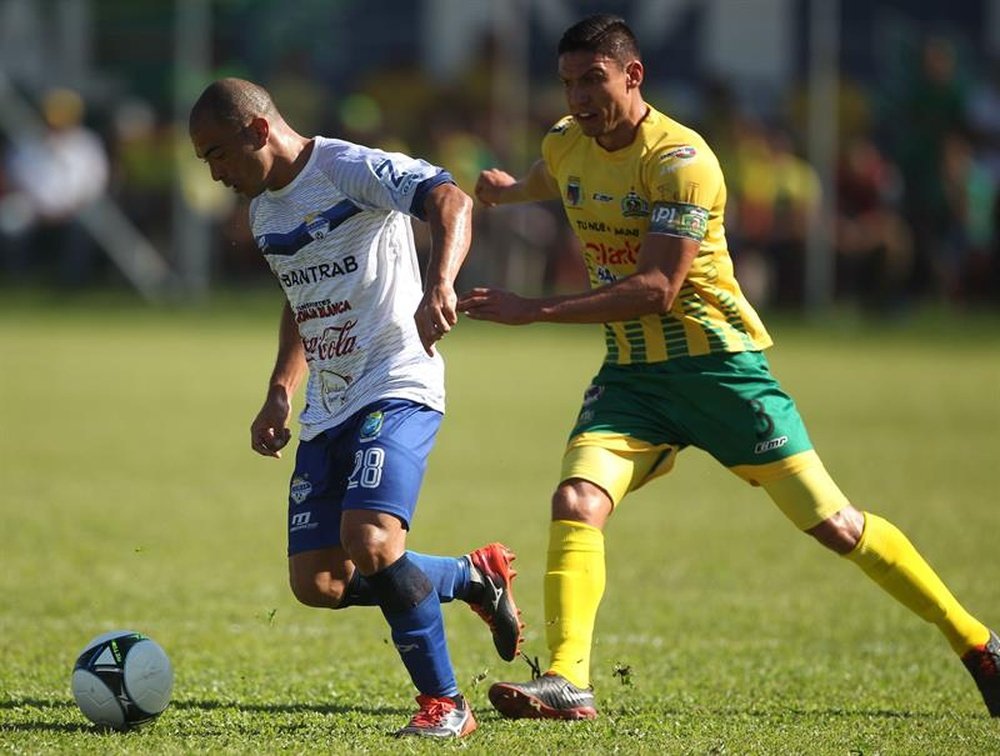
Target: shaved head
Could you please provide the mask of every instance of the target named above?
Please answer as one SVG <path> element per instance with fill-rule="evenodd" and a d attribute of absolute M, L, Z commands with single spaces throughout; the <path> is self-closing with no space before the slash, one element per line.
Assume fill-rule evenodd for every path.
<path fill-rule="evenodd" d="M 222 78 L 208 85 L 191 108 L 189 119 L 189 131 L 196 156 L 209 166 L 213 180 L 221 182 L 246 197 L 255 197 L 267 189 L 282 188 L 297 175 L 311 154 L 312 140 L 302 136 L 285 122 L 268 91 L 258 84 L 240 78 Z"/>
<path fill-rule="evenodd" d="M 189 125 L 193 127 L 198 121 L 207 118 L 223 123 L 229 123 L 240 129 L 253 119 L 261 117 L 271 120 L 277 115 L 277 110 L 269 93 L 262 87 L 252 82 L 236 78 L 224 78 L 214 82 L 207 87 L 191 109 Z"/>

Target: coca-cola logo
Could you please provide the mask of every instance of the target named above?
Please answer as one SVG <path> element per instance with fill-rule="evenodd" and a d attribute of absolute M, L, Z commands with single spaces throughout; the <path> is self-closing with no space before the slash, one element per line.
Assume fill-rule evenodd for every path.
<path fill-rule="evenodd" d="M 306 353 L 307 359 L 314 359 L 327 360 L 347 355 L 354 352 L 357 347 L 357 337 L 351 333 L 357 324 L 358 319 L 350 319 L 339 325 L 330 326 L 326 327 L 321 335 L 302 339 L 303 346 Z"/>

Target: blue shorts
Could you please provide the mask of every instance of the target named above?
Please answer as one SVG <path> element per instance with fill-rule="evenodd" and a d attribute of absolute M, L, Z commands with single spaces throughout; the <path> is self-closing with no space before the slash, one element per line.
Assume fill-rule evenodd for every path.
<path fill-rule="evenodd" d="M 442 420 L 442 413 L 410 400 L 388 399 L 372 403 L 341 424 L 299 444 L 289 491 L 288 510 L 288 555 L 340 545 L 340 524 L 343 511 L 353 509 L 377 511 L 394 515 L 409 529 L 430 450 Z"/>

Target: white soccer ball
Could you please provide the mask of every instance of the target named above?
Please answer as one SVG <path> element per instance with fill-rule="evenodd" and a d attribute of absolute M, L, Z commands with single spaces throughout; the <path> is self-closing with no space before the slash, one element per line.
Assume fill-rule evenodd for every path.
<path fill-rule="evenodd" d="M 173 675 L 170 661 L 163 649 L 154 641 L 139 632 L 118 630 L 101 634 L 90 641 L 80 654 L 74 667 L 71 686 L 75 701 L 85 716 L 97 725 L 123 730 L 150 722 L 160 715 L 168 705 L 172 693 Z"/>

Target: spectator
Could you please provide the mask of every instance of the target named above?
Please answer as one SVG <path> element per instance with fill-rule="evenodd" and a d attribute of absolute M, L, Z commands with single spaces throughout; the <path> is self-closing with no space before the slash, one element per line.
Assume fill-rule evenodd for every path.
<path fill-rule="evenodd" d="M 41 253 L 54 252 L 58 260 L 58 280 L 63 284 L 76 285 L 88 282 L 94 270 L 94 242 L 85 232 L 79 220 L 80 213 L 99 198 L 107 188 L 109 176 L 108 156 L 101 138 L 83 124 L 84 104 L 78 93 L 67 89 L 55 89 L 45 95 L 41 106 L 46 128 L 43 133 L 14 143 L 6 157 L 5 171 L 9 188 L 4 200 L 6 227 L 2 229 L 9 237 L 7 266 L 14 276 L 20 276 L 39 263 L 35 256 Z"/>
<path fill-rule="evenodd" d="M 954 43 L 943 37 L 935 36 L 927 39 L 923 44 L 918 74 L 909 91 L 901 113 L 894 119 L 900 130 L 897 136 L 898 160 L 904 181 L 904 211 L 914 228 L 916 274 L 919 287 L 927 293 L 940 294 L 948 284 L 937 279 L 937 274 L 946 269 L 948 264 L 941 256 L 947 256 L 952 209 L 945 195 L 942 156 L 948 134 L 965 130 L 967 99 L 965 90 L 957 75 L 957 58 Z"/>
<path fill-rule="evenodd" d="M 836 207 L 837 295 L 871 309 L 894 308 L 906 302 L 914 264 L 913 235 L 899 208 L 902 185 L 898 168 L 886 158 L 870 138 L 858 136 L 845 147 L 838 162 L 836 177 Z"/>
<path fill-rule="evenodd" d="M 995 209 L 997 201 L 997 189 L 987 167 L 975 153 L 971 142 L 962 134 L 955 132 L 946 137 L 942 152 L 942 169 L 943 188 L 949 211 L 948 232 L 936 261 L 938 265 L 937 273 L 947 299 L 960 302 L 989 297 L 988 285 L 991 277 L 991 267 L 995 265 L 993 241 L 996 233 Z"/>

